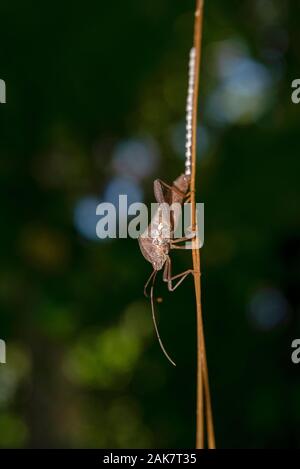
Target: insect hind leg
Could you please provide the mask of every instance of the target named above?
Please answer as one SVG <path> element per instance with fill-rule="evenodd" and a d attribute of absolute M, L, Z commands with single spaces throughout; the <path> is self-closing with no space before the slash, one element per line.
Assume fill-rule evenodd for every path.
<path fill-rule="evenodd" d="M 173 276 L 171 274 L 171 260 L 169 256 L 168 258 L 165 267 L 163 276 L 163 280 L 168 283 L 168 290 L 172 292 L 182 283 L 189 274 L 193 274 L 196 272 L 192 269 L 189 269 Z M 176 280 L 177 278 L 177 282 L 173 286 L 173 280 Z"/>

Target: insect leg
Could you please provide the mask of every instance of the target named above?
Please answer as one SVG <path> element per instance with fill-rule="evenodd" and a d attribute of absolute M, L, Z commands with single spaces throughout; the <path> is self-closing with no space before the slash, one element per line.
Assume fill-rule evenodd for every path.
<path fill-rule="evenodd" d="M 165 265 L 163 273 L 163 280 L 164 282 L 168 282 L 168 280 L 170 276 L 170 258 L 168 257 L 165 263 Z"/>
<path fill-rule="evenodd" d="M 173 245 L 172 244 L 171 249 L 183 250 L 190 249 L 185 246 L 186 245 L 181 246 Z"/>
<path fill-rule="evenodd" d="M 195 192 L 193 191 L 190 191 L 186 193 L 185 196 L 184 203 L 188 203 L 192 200 L 191 199 L 192 192 Z"/>
<path fill-rule="evenodd" d="M 193 273 L 195 272 L 191 269 L 189 269 L 185 271 L 168 279 L 168 287 L 169 291 L 173 292 L 185 279 L 188 275 Z M 178 282 L 174 285 L 172 283 L 173 280 L 179 278 Z"/>
<path fill-rule="evenodd" d="M 196 237 L 196 233 L 194 232 L 193 234 L 192 232 L 190 236 L 186 236 L 181 238 L 178 238 L 171 240 L 170 241 L 171 244 L 176 244 L 176 243 L 188 241 Z"/>
<path fill-rule="evenodd" d="M 191 240 L 195 238 L 197 235 L 194 231 L 191 235 L 180 238 L 175 238 L 177 239 L 170 240 L 170 248 L 173 249 L 190 249 L 190 247 L 186 247 L 186 245 L 178 246 L 177 244 L 181 242 L 186 242 Z"/>
<path fill-rule="evenodd" d="M 169 257 L 166 262 L 166 266 L 165 268 L 163 280 L 168 283 L 168 287 L 169 291 L 174 291 L 185 279 L 189 274 L 194 273 L 193 269 L 189 269 L 181 273 L 174 276 L 171 275 L 171 260 Z M 176 279 L 178 279 L 177 284 L 176 282 L 174 286 L 171 282 Z"/>

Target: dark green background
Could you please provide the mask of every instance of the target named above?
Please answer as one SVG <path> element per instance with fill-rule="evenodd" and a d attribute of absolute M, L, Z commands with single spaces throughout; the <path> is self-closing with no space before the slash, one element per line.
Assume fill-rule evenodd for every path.
<path fill-rule="evenodd" d="M 74 226 L 74 208 L 79 199 L 91 194 L 100 199 L 114 173 L 111 163 L 114 150 L 120 141 L 151 135 L 160 149 L 160 159 L 152 174 L 142 180 L 146 203 L 153 201 L 152 183 L 155 176 L 170 181 L 182 171 L 183 161 L 175 152 L 169 137 L 175 125 L 184 119 L 188 53 L 192 40 L 194 2 L 189 0 L 65 1 L 8 1 L 0 2 L 0 77 L 7 82 L 7 105 L 0 104 L 1 252 L 0 275 L 0 336 L 7 344 L 7 365 L 0 365 L 0 447 L 39 447 L 168 448 L 193 447 L 195 436 L 195 310 L 191 278 L 171 295 L 159 281 L 158 292 L 165 299 L 159 306 L 160 329 L 168 349 L 178 364 L 174 370 L 162 355 L 153 332 L 149 304 L 143 297 L 143 284 L 152 269 L 143 258 L 135 240 L 95 241 L 85 238 Z M 300 106 L 291 103 L 291 81 L 299 76 L 299 8 L 297 1 L 237 1 L 206 0 L 199 119 L 211 136 L 211 145 L 199 156 L 197 182 L 198 200 L 205 203 L 205 243 L 202 253 L 203 308 L 217 447 L 300 447 L 300 367 L 291 363 L 291 341 L 299 336 L 300 195 L 299 126 Z M 218 84 L 211 52 L 215 44 L 237 38 L 247 49 L 248 57 L 262 65 L 271 78 L 269 98 L 260 115 L 219 124 L 209 117 L 208 103 Z M 174 269 L 179 272 L 191 266 L 190 253 L 174 253 Z M 261 327 L 258 319 L 267 317 L 267 327 Z"/>

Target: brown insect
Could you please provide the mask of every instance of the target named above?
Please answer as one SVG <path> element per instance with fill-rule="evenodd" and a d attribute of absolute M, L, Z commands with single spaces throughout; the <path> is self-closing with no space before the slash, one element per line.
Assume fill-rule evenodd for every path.
<path fill-rule="evenodd" d="M 144 290 L 145 295 L 147 296 L 147 287 L 151 281 L 151 288 L 150 293 L 153 322 L 159 343 L 163 352 L 169 361 L 175 366 L 177 366 L 166 351 L 159 334 L 155 314 L 153 291 L 155 279 L 158 271 L 163 270 L 163 281 L 167 283 L 169 291 L 174 291 L 193 270 L 189 269 L 179 274 L 172 276 L 171 267 L 171 260 L 169 254 L 171 249 L 185 249 L 185 247 L 176 243 L 184 242 L 191 239 L 195 234 L 191 233 L 191 236 L 187 236 L 179 238 L 174 238 L 174 234 L 179 218 L 180 209 L 183 204 L 189 200 L 190 195 L 189 191 L 190 179 L 190 175 L 182 174 L 175 180 L 171 186 L 157 178 L 154 182 L 154 193 L 156 201 L 159 204 L 158 209 L 144 233 L 138 238 L 141 251 L 146 260 L 150 262 L 153 267 L 153 271 L 145 285 Z"/>

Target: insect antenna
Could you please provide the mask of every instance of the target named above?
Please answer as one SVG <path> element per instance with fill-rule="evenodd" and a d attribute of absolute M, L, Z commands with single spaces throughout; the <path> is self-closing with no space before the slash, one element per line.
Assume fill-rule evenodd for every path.
<path fill-rule="evenodd" d="M 154 268 L 150 276 L 145 284 L 144 289 L 144 296 L 147 298 L 149 298 L 149 295 L 147 291 L 147 288 L 156 271 L 155 270 Z"/>
<path fill-rule="evenodd" d="M 161 349 L 168 360 L 173 366 L 176 366 L 175 362 L 174 362 L 168 354 L 162 342 L 158 329 L 155 312 L 154 299 L 154 293 L 153 295 L 154 289 L 154 285 L 156 277 L 157 272 L 158 271 L 154 270 L 149 280 L 149 282 L 152 277 L 152 283 L 150 293 L 151 301 L 152 317 L 158 341 L 160 345 Z"/>

